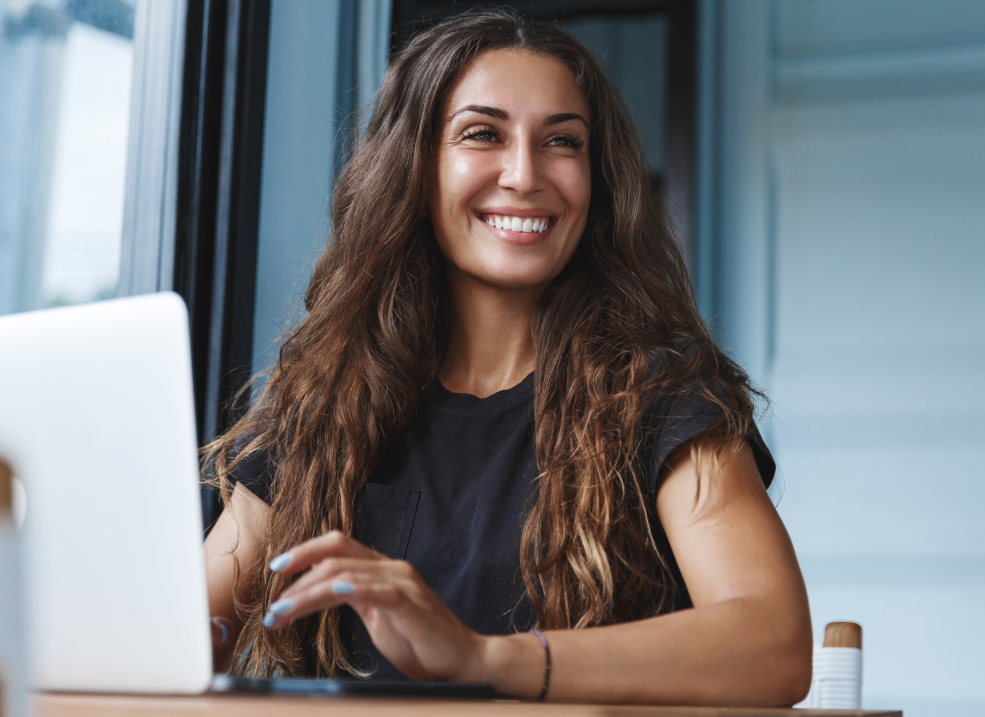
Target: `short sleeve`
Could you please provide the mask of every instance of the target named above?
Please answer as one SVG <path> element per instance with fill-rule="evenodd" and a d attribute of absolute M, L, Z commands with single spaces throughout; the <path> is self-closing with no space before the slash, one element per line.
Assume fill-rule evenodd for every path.
<path fill-rule="evenodd" d="M 649 484 L 651 491 L 655 491 L 658 477 L 667 459 L 673 451 L 711 426 L 720 416 L 720 408 L 713 401 L 693 393 L 688 393 L 677 397 L 672 401 L 657 402 L 651 410 L 647 422 L 652 448 L 649 464 Z M 753 452 L 756 464 L 764 484 L 768 489 L 776 473 L 776 464 L 757 427 L 753 422 L 745 436 Z"/>
<path fill-rule="evenodd" d="M 273 485 L 275 473 L 275 469 L 267 450 L 261 450 L 249 456 L 240 462 L 235 464 L 229 474 L 229 479 L 232 484 L 241 483 L 255 495 L 265 502 L 271 505 L 273 498 Z M 245 438 L 236 442 L 233 458 L 238 454 L 251 438 Z"/>

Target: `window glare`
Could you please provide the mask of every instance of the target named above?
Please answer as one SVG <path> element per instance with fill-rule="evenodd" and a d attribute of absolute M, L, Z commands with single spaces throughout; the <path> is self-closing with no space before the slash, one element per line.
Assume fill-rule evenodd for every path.
<path fill-rule="evenodd" d="M 66 45 L 47 240 L 42 283 L 43 302 L 48 306 L 88 301 L 115 295 L 119 276 L 120 250 L 123 217 L 131 78 L 133 53 L 132 42 L 98 29 L 76 24 L 69 32 Z"/>
<path fill-rule="evenodd" d="M 82 4 L 35 4 L 0 0 L 0 139 L 0 314 L 109 298 L 117 294 L 126 177 L 133 52 L 133 2 L 105 0 Z"/>

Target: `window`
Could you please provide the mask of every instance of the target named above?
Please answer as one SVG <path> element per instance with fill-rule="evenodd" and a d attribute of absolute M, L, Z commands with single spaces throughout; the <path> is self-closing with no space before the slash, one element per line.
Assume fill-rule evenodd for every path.
<path fill-rule="evenodd" d="M 133 58 L 134 6 L 120 0 L 104 0 L 58 4 L 0 2 L 0 131 L 0 270 L 0 314 L 91 301 L 116 296 L 119 278 L 128 145 Z"/>

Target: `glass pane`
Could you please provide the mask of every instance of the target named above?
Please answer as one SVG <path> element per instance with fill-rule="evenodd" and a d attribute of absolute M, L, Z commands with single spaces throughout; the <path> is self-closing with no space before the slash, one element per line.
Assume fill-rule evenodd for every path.
<path fill-rule="evenodd" d="M 253 371 L 263 371 L 275 361 L 282 332 L 303 316 L 302 295 L 308 284 L 313 261 L 326 242 L 330 193 L 343 156 L 341 139 L 346 137 L 352 113 L 368 106 L 385 70 L 390 28 L 390 0 L 362 0 L 354 6 L 342 0 L 271 0 L 257 263 L 253 347 Z"/>
<path fill-rule="evenodd" d="M 118 282 L 124 199 L 133 52 L 133 3 L 120 0 L 30 4 L 19 0 L 0 0 L 0 96 L 6 100 L 0 104 L 0 314 L 115 297 Z"/>
<path fill-rule="evenodd" d="M 337 81 L 340 61 L 341 5 L 340 0 L 273 0 L 271 5 L 256 285 L 253 369 L 258 372 L 274 362 L 281 333 L 303 313 L 300 298 L 307 285 L 314 258 L 324 244 L 327 231 L 327 212 L 336 152 L 335 140 L 340 124 Z"/>

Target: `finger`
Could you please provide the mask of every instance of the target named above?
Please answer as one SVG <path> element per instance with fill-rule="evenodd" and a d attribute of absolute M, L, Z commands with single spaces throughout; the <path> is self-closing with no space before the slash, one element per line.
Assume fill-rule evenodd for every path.
<path fill-rule="evenodd" d="M 309 540 L 274 558 L 269 565 L 270 570 L 287 575 L 296 573 L 309 567 L 313 564 L 329 557 L 348 557 L 368 559 L 384 559 L 384 557 L 361 543 L 337 530 L 333 530 L 321 536 Z"/>
<path fill-rule="evenodd" d="M 334 579 L 344 572 L 369 576 L 376 580 L 402 581 L 411 583 L 421 581 L 415 569 L 409 562 L 384 559 L 369 560 L 354 558 L 326 558 L 281 593 L 280 598 L 293 597 L 316 584 L 328 580 Z"/>
<path fill-rule="evenodd" d="M 329 582 L 321 583 L 294 597 L 281 599 L 271 605 L 263 620 L 264 626 L 268 628 L 278 628 L 286 626 L 293 620 L 344 604 L 391 609 L 397 609 L 407 601 L 401 584 L 390 581 L 374 579 L 370 576 L 342 574 L 339 579 Z"/>
<path fill-rule="evenodd" d="M 317 563 L 306 573 L 280 594 L 279 598 L 292 597 L 308 589 L 318 583 L 333 579 L 341 573 L 366 574 L 381 577 L 387 573 L 385 566 L 389 561 L 368 560 L 361 558 L 333 558 L 324 559 Z"/>
<path fill-rule="evenodd" d="M 227 619 L 220 617 L 212 617 L 210 623 L 212 642 L 214 648 L 219 648 L 224 646 L 228 641 L 231 634 L 231 624 Z"/>

